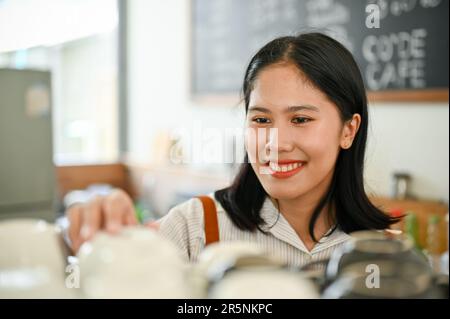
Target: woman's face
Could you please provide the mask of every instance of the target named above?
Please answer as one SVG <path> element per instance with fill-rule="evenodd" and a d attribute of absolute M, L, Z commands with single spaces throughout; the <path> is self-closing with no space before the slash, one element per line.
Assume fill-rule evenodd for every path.
<path fill-rule="evenodd" d="M 305 78 L 296 66 L 287 63 L 272 65 L 260 71 L 255 81 L 250 100 L 246 121 L 246 127 L 250 129 L 246 137 L 246 148 L 252 166 L 267 193 L 274 198 L 281 199 L 294 199 L 309 194 L 315 193 L 319 196 L 323 195 L 329 187 L 333 174 L 336 161 L 341 147 L 348 147 L 349 140 L 348 135 L 349 131 L 341 120 L 337 106 L 330 101 L 325 94 L 311 85 Z M 276 128 L 277 134 L 270 133 L 270 128 Z M 259 134 L 254 129 L 261 129 Z"/>

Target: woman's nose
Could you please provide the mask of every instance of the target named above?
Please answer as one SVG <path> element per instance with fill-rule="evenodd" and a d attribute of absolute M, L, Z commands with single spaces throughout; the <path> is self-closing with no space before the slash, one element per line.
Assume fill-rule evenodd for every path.
<path fill-rule="evenodd" d="M 266 150 L 270 152 L 274 152 L 279 153 L 292 151 L 294 148 L 294 142 L 292 138 L 292 134 L 287 130 L 277 128 L 273 128 L 275 129 L 271 129 L 266 146 Z"/>

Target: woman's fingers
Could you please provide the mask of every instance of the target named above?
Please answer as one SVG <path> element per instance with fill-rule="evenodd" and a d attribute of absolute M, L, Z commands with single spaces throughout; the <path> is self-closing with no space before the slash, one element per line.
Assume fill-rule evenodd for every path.
<path fill-rule="evenodd" d="M 121 229 L 123 225 L 131 224 L 135 224 L 136 218 L 134 214 L 134 206 L 132 201 L 128 194 L 121 190 L 114 190 L 111 194 L 107 196 L 103 203 L 103 209 L 105 216 L 105 226 L 107 231 L 111 233 L 115 233 Z"/>
<path fill-rule="evenodd" d="M 158 221 L 151 221 L 146 223 L 145 222 L 145 226 L 152 229 L 157 230 L 159 230 L 159 227 L 160 225 Z"/>
<path fill-rule="evenodd" d="M 83 205 L 77 204 L 72 206 L 68 209 L 68 210 L 66 214 L 69 221 L 69 225 L 68 234 L 71 244 L 72 248 L 75 252 L 77 251 L 81 243 L 79 242 L 81 241 L 80 236 L 80 232 L 82 220 L 81 221 L 82 215 L 82 209 Z"/>
<path fill-rule="evenodd" d="M 138 221 L 134 211 L 134 208 L 132 208 L 132 211 L 126 213 L 124 217 L 124 223 L 127 225 L 137 225 L 138 223 Z"/>
<path fill-rule="evenodd" d="M 96 232 L 100 229 L 102 221 L 102 204 L 103 198 L 99 196 L 93 199 L 86 204 L 82 212 L 82 218 L 83 222 L 81 230 L 81 237 L 83 241 L 90 240 Z"/>
<path fill-rule="evenodd" d="M 117 190 L 105 197 L 97 197 L 84 204 L 78 204 L 70 207 L 66 213 L 70 224 L 68 233 L 72 244 L 72 248 L 76 253 L 84 241 L 89 240 L 101 229 L 104 229 L 110 233 L 116 233 L 125 225 L 134 225 L 139 224 L 135 215 L 133 201 L 123 190 Z"/>

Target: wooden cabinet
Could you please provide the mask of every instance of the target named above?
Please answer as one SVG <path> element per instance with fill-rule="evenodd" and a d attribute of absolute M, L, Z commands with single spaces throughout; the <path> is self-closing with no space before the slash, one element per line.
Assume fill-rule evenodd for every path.
<path fill-rule="evenodd" d="M 371 200 L 376 206 L 387 212 L 394 210 L 402 210 L 405 214 L 412 213 L 416 214 L 419 226 L 419 243 L 422 247 L 426 247 L 428 222 L 430 216 L 435 215 L 439 216 L 439 222 L 438 226 L 439 232 L 440 251 L 442 252 L 447 249 L 448 232 L 445 220 L 445 216 L 448 211 L 448 207 L 445 203 L 433 201 L 415 200 L 397 200 L 389 198 L 379 197 L 372 197 Z M 404 220 L 402 220 L 398 226 L 402 229 L 404 229 Z"/>
<path fill-rule="evenodd" d="M 131 186 L 129 177 L 128 168 L 124 165 L 120 163 L 115 163 L 111 164 L 85 165 L 63 166 L 56 167 L 56 173 L 58 185 L 58 192 L 61 199 L 71 190 L 84 189 L 90 185 L 102 183 L 111 185 L 111 186 L 120 188 L 126 191 L 130 196 L 134 197 L 135 193 Z"/>

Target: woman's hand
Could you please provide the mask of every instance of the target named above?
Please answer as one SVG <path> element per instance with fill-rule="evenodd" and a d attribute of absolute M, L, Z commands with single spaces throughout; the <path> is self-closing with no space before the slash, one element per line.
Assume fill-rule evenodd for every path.
<path fill-rule="evenodd" d="M 76 253 L 80 247 L 85 241 L 89 240 L 101 229 L 113 234 L 118 232 L 124 225 L 136 225 L 138 222 L 135 214 L 133 202 L 129 195 L 122 190 L 117 189 L 107 196 L 98 196 L 84 204 L 75 204 L 69 207 L 66 213 L 69 223 L 69 227 L 68 234 L 71 242 L 72 250 Z"/>

